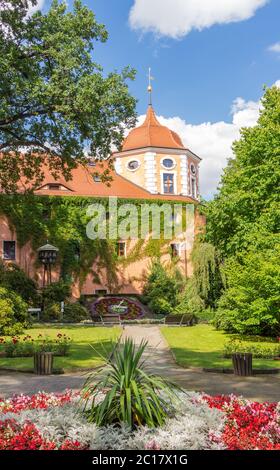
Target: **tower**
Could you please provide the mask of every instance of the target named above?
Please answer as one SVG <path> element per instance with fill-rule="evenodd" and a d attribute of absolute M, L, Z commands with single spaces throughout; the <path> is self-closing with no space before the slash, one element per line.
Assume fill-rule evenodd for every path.
<path fill-rule="evenodd" d="M 149 103 L 145 119 L 142 125 L 131 130 L 123 143 L 122 150 L 114 154 L 115 158 L 115 168 L 117 173 L 153 194 L 163 194 L 167 196 L 175 196 L 177 195 L 189 197 L 199 200 L 199 164 L 202 159 L 185 147 L 179 135 L 159 122 L 152 105 L 152 90 L 151 81 L 152 79 L 149 68 L 149 84 L 148 88 L 149 98 Z"/>

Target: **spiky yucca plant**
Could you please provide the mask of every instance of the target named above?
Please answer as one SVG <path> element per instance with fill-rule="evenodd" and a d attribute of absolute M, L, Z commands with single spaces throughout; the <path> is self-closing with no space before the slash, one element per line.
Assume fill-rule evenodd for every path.
<path fill-rule="evenodd" d="M 174 415 L 174 402 L 177 398 L 177 392 L 182 390 L 174 384 L 158 376 L 150 375 L 145 369 L 143 354 L 148 342 L 141 341 L 138 349 L 132 339 L 126 339 L 124 343 L 120 343 L 116 348 L 112 356 L 108 360 L 101 372 L 101 378 L 97 379 L 100 373 L 90 375 L 84 385 L 83 394 L 85 400 L 84 411 L 88 417 L 89 421 L 94 422 L 99 426 L 105 426 L 111 424 L 126 424 L 132 428 L 142 425 L 146 425 L 150 427 L 155 427 L 163 425 L 167 417 Z"/>

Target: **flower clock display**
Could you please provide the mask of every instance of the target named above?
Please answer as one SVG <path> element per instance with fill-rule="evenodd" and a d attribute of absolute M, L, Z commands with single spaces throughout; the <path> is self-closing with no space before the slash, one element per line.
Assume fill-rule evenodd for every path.
<path fill-rule="evenodd" d="M 82 398 L 79 393 L 68 391 L 62 394 L 50 394 L 42 392 L 32 396 L 21 395 L 6 399 L 0 399 L 0 450 L 39 450 L 136 449 L 151 449 L 155 450 L 176 449 L 280 450 L 280 405 L 275 403 L 258 403 L 234 396 L 217 396 L 213 397 L 193 392 L 189 392 L 183 395 L 177 411 L 178 416 L 172 417 L 162 426 L 152 429 L 144 426 L 132 431 L 125 428 L 113 425 L 102 428 L 87 420 L 79 410 L 79 404 Z"/>
<path fill-rule="evenodd" d="M 115 314 L 120 316 L 122 320 L 131 320 L 140 319 L 144 316 L 144 312 L 138 304 L 132 300 L 128 299 L 122 299 L 118 297 L 108 297 L 99 299 L 92 304 L 90 308 L 93 316 L 97 314 L 98 315 L 103 316 Z"/>

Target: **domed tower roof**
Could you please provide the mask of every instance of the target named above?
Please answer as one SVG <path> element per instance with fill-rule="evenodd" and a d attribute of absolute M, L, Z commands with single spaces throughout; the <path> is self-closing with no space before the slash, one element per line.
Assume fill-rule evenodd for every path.
<path fill-rule="evenodd" d="M 146 119 L 142 125 L 130 131 L 123 144 L 122 151 L 126 151 L 149 147 L 154 147 L 176 149 L 185 149 L 181 139 L 177 133 L 169 129 L 168 127 L 161 125 L 157 118 L 152 105 L 150 104 L 147 111 Z"/>

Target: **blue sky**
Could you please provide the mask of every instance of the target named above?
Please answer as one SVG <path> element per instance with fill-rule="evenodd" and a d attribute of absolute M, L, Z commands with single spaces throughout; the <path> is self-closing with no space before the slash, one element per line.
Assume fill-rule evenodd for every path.
<path fill-rule="evenodd" d="M 137 111 L 141 116 L 147 109 L 147 75 L 149 65 L 155 78 L 153 85 L 153 101 L 157 114 L 161 115 L 163 121 L 181 133 L 186 144 L 202 156 L 205 161 L 202 165 L 202 192 L 205 197 L 211 197 L 215 189 L 222 169 L 231 155 L 230 145 L 237 136 L 240 125 L 252 125 L 257 120 L 259 103 L 264 84 L 271 85 L 280 80 L 280 0 L 201 0 L 83 0 L 96 14 L 97 20 L 105 24 L 109 33 L 108 43 L 97 45 L 95 52 L 95 58 L 104 68 L 105 73 L 129 65 L 138 70 L 135 82 L 130 84 L 131 93 L 138 99 Z M 44 9 L 50 2 L 45 0 Z M 68 1 L 70 8 L 72 1 Z"/>

